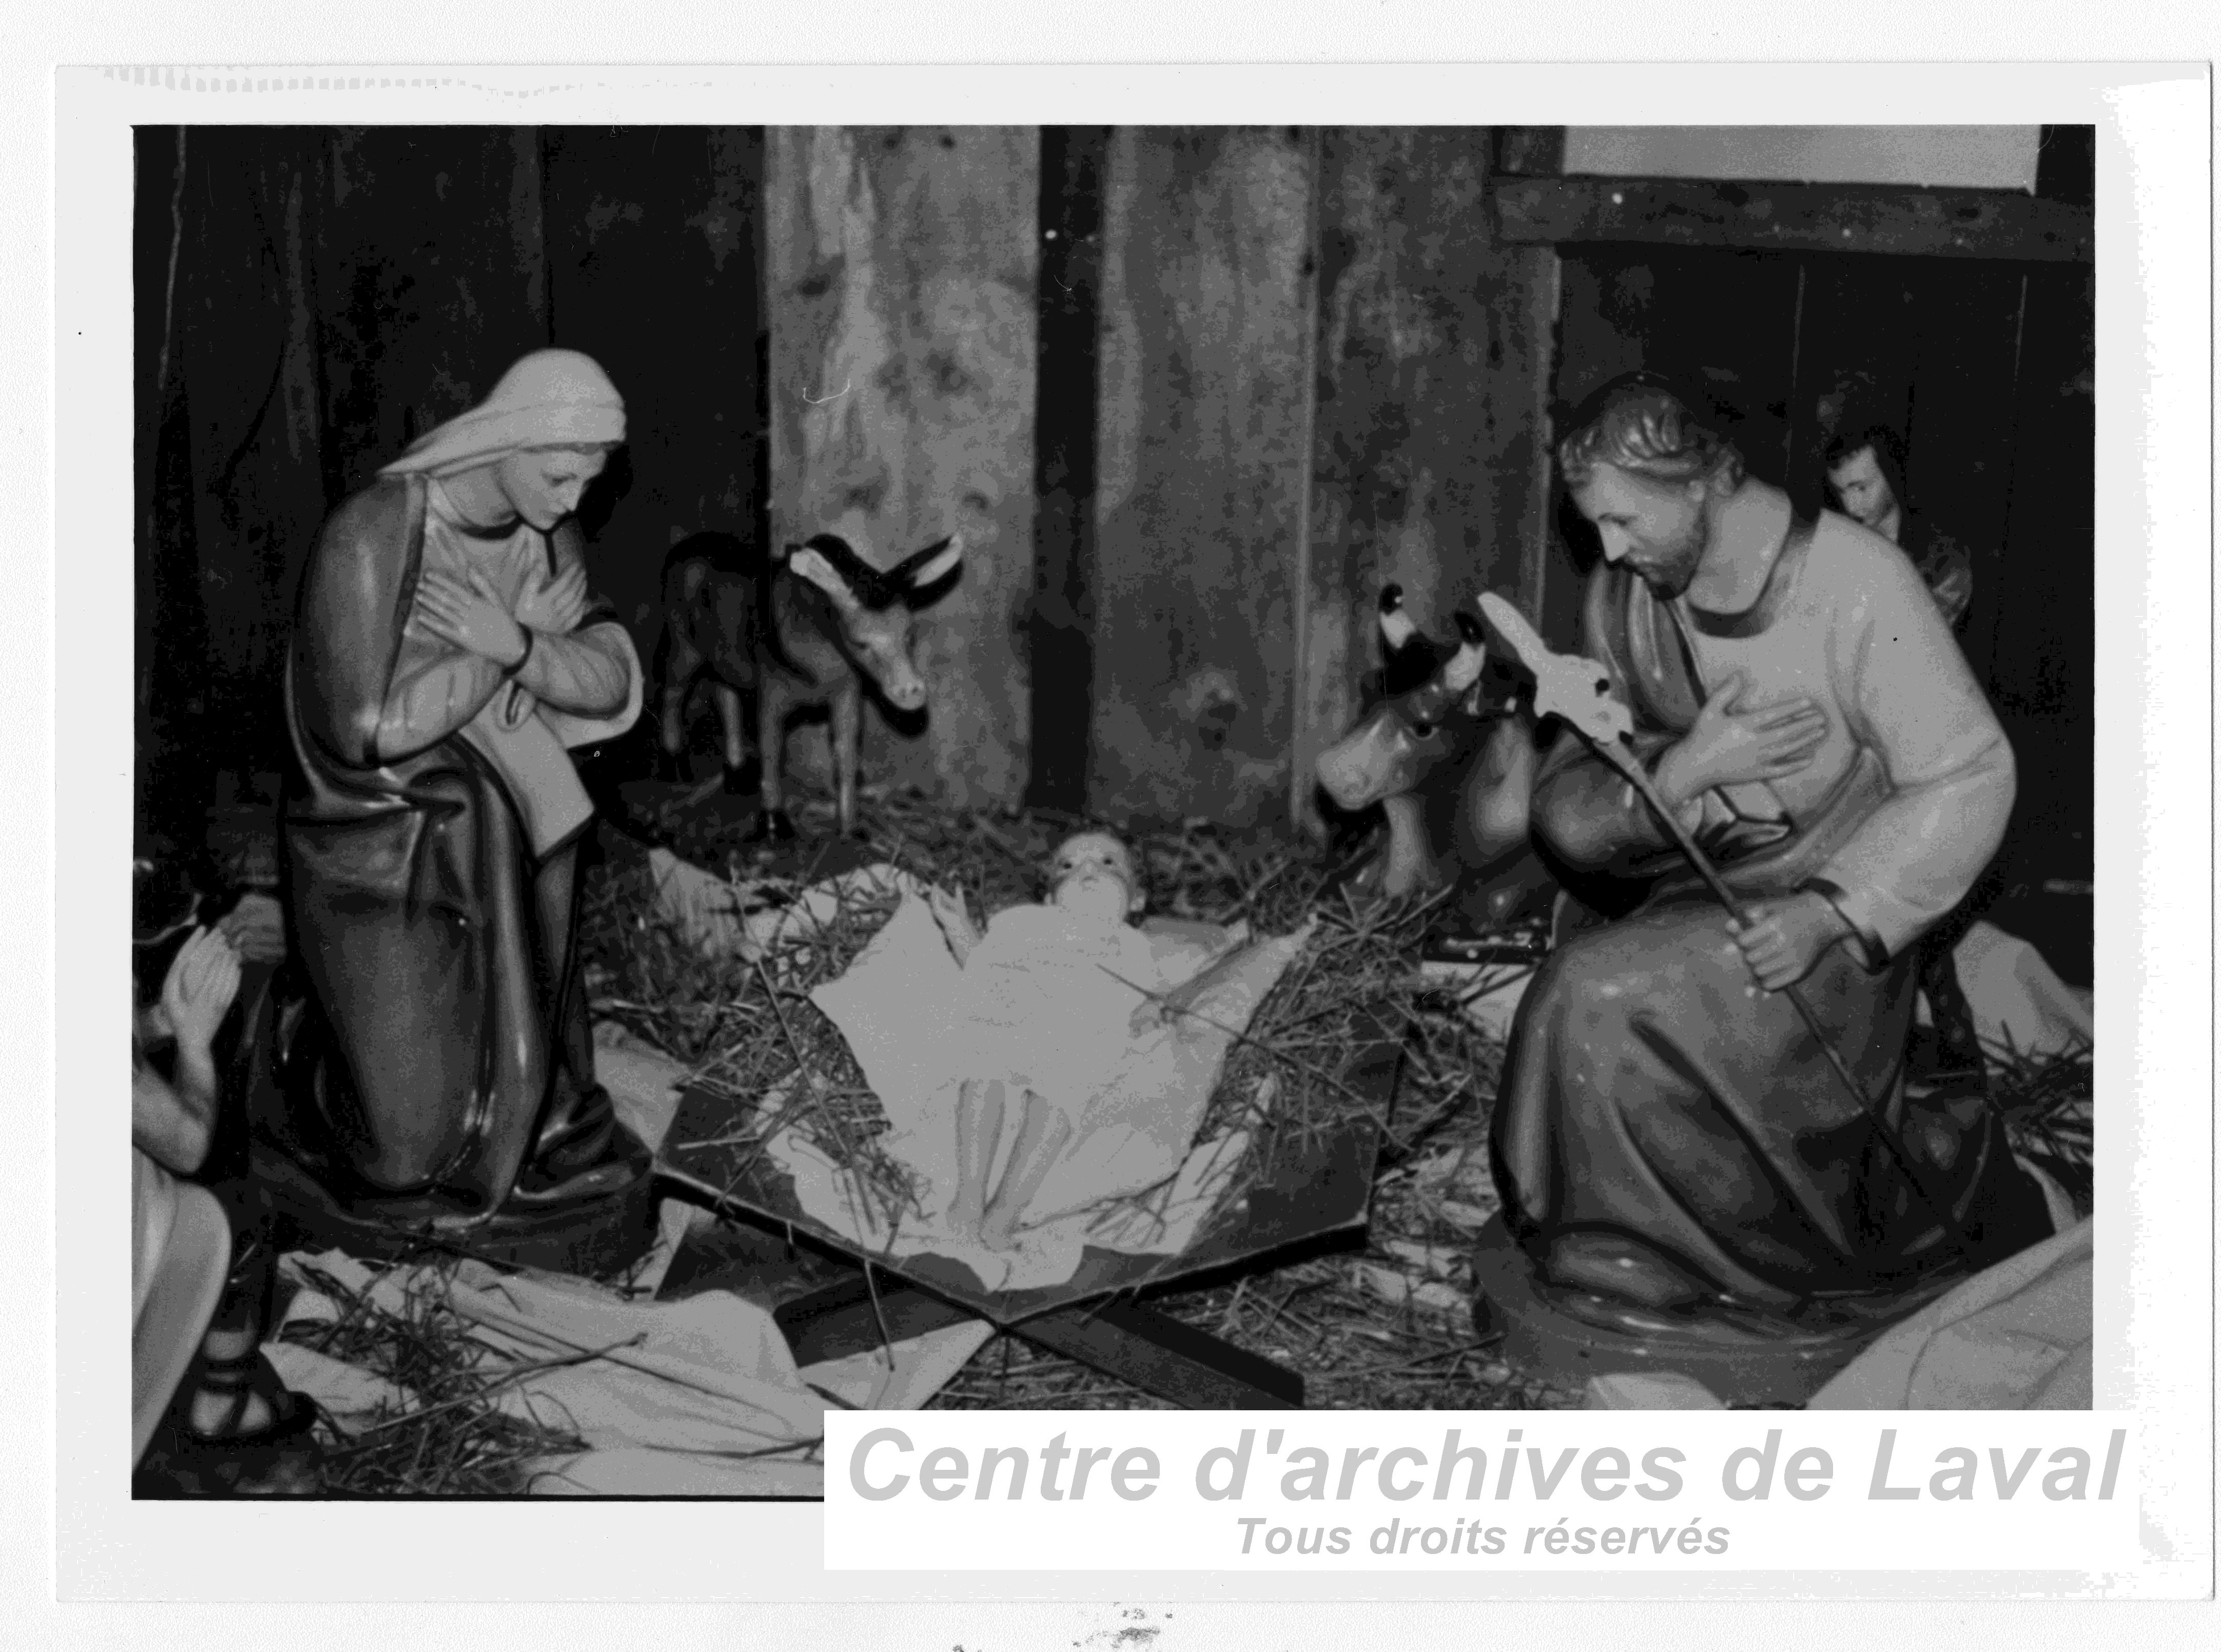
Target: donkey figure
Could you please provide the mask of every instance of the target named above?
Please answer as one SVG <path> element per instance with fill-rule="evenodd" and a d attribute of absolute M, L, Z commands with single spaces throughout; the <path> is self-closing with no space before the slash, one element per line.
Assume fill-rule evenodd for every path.
<path fill-rule="evenodd" d="M 800 545 L 788 544 L 750 576 L 710 554 L 723 548 L 705 544 L 700 556 L 673 554 L 666 576 L 666 641 L 661 737 L 666 760 L 675 757 L 682 739 L 684 700 L 696 677 L 712 668 L 725 734 L 724 760 L 728 789 L 739 789 L 741 693 L 752 689 L 755 698 L 760 810 L 751 838 L 791 840 L 797 834 L 785 807 L 784 751 L 787 723 L 798 711 L 823 708 L 830 715 L 839 832 L 854 833 L 862 705 L 867 683 L 899 712 L 923 710 L 929 691 L 911 658 L 917 613 L 948 592 L 961 568 L 961 535 L 942 539 L 884 571 L 872 566 L 841 535 L 821 532 Z"/>

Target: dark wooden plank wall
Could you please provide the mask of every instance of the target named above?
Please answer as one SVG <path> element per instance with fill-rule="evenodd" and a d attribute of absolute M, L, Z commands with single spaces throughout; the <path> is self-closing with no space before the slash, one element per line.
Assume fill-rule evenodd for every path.
<path fill-rule="evenodd" d="M 278 692 L 294 591 L 307 548 L 326 510 L 422 431 L 477 400 L 516 356 L 549 340 L 539 138 L 529 128 L 193 128 L 185 135 L 182 178 L 176 128 L 141 131 L 142 176 L 156 182 L 157 211 L 141 216 L 141 314 L 160 316 L 141 336 L 166 379 L 140 416 L 143 462 L 160 477 L 141 520 L 141 740 L 164 772 L 149 788 L 167 832 L 190 838 L 220 766 L 246 774 L 278 771 L 286 760 Z"/>
<path fill-rule="evenodd" d="M 934 692 L 924 729 L 893 729 L 875 711 L 866 717 L 867 780 L 925 785 L 957 804 L 1015 802 L 1028 778 L 1029 698 L 1022 657 L 1035 580 L 1034 511 L 1039 135 L 1037 128 L 779 128 L 766 134 L 765 186 L 773 533 L 792 541 L 858 510 L 881 563 L 958 529 L 969 546 L 963 579 L 921 623 L 916 657 Z M 798 772 L 823 771 L 824 742 L 797 737 Z"/>
<path fill-rule="evenodd" d="M 873 727 L 867 755 L 873 772 L 976 803 L 1033 801 L 1105 817 L 1311 822 L 1309 760 L 1347 721 L 1374 654 L 1369 613 L 1381 579 L 1399 579 L 1430 624 L 1489 584 L 1537 598 L 1548 476 L 1538 410 L 1548 380 L 1555 260 L 1496 244 L 1484 201 L 1494 145 L 1491 129 L 1098 128 L 961 130 L 775 129 L 766 141 L 766 316 L 772 342 L 773 521 L 785 537 L 857 508 L 892 545 L 965 523 L 976 549 L 963 587 L 923 629 L 935 699 L 923 733 Z M 967 349 L 960 397 L 935 361 Z"/>
<path fill-rule="evenodd" d="M 1540 416 L 1555 294 L 1554 262 L 1498 243 L 1484 204 L 1493 134 L 1476 129 L 1120 130 L 1112 138 L 1104 206 L 1092 806 L 1104 814 L 1317 823 L 1309 766 L 1356 709 L 1361 679 L 1376 661 L 1372 613 L 1382 582 L 1404 583 L 1423 623 L 1447 627 L 1449 608 L 1495 585 L 1535 601 L 1542 569 L 1528 557 L 1547 496 Z"/>
<path fill-rule="evenodd" d="M 1322 137 L 1319 288 L 1308 595 L 1292 753 L 1298 818 L 1310 824 L 1311 763 L 1358 711 L 1362 679 L 1377 665 L 1377 595 L 1386 582 L 1402 585 L 1411 616 L 1436 635 L 1451 633 L 1451 610 L 1494 585 L 1517 591 L 1523 584 L 1522 533 L 1536 435 L 1530 380 L 1535 353 L 1522 254 L 1500 244 L 1484 203 L 1491 151 L 1486 130 L 1329 128 Z"/>
<path fill-rule="evenodd" d="M 1736 429 L 1756 474 L 1786 485 L 1807 509 L 1824 501 L 1824 441 L 1842 419 L 1880 417 L 1908 438 L 1907 489 L 1915 504 L 1966 547 L 1974 564 L 1974 597 L 1961 641 L 2019 754 L 2024 777 L 1999 876 L 2008 885 L 2088 875 L 2094 681 L 2092 270 L 2080 266 L 1593 246 L 1566 249 L 1558 405 L 1572 404 L 1611 374 L 1644 366 L 1692 381 L 1743 415 Z M 1593 535 L 1562 504 L 1556 529 L 1569 576 L 1594 558 Z M 2052 920 L 2015 914 L 2014 923 L 2040 927 Z M 1572 615 L 1556 616 L 1570 641 Z M 2054 960 L 2071 970 L 2072 949 Z"/>
<path fill-rule="evenodd" d="M 1523 560 L 1542 497 L 1535 404 L 1548 368 L 1548 328 L 1536 322 L 1532 252 L 1496 247 L 1482 199 L 1492 143 L 1488 129 L 1433 132 L 1060 128 L 1031 134 L 776 130 L 766 148 L 767 307 L 773 347 L 773 516 L 783 535 L 854 507 L 909 544 L 968 513 L 979 560 L 921 645 L 935 672 L 935 706 L 922 741 L 875 729 L 867 756 L 876 772 L 968 801 L 1034 801 L 1109 817 L 1309 821 L 1309 760 L 1355 709 L 1358 679 L 1373 663 L 1370 610 L 1381 579 L 1401 579 L 1430 623 L 1486 583 L 1532 591 L 1540 573 Z M 932 354 L 918 297 L 935 282 L 985 297 L 1014 341 L 989 390 L 960 410 L 887 389 L 893 364 Z M 1011 303 L 1020 282 L 1031 282 L 1033 334 Z"/>
<path fill-rule="evenodd" d="M 589 563 L 648 652 L 660 623 L 653 604 L 662 552 L 675 535 L 702 526 L 746 528 L 761 493 L 756 422 L 755 135 L 745 128 L 613 131 L 479 128 L 192 128 L 180 177 L 175 128 L 142 129 L 137 274 L 141 394 L 140 670 L 141 746 L 167 767 L 143 789 L 172 816 L 164 829 L 190 836 L 219 770 L 275 771 L 285 759 L 278 691 L 298 571 L 322 516 L 426 429 L 478 402 L 519 354 L 553 342 L 589 350 L 608 367 L 631 409 L 631 449 L 581 513 L 597 536 Z"/>
<path fill-rule="evenodd" d="M 1292 701 L 1296 554 L 1304 528 L 1314 272 L 1310 246 L 1314 163 L 1311 135 L 1295 128 L 1121 128 L 1112 136 L 1105 183 L 1097 510 L 1096 660 L 1089 805 L 1101 815 L 1250 823 L 1285 812 Z"/>
<path fill-rule="evenodd" d="M 1369 607 L 1382 578 L 1401 579 L 1430 624 L 1484 583 L 1534 589 L 1537 500 L 1536 380 L 1548 366 L 1532 249 L 1500 253 L 1482 207 L 1492 134 L 1099 128 L 1060 154 L 1050 196 L 1072 238 L 1044 265 L 1041 134 L 1035 128 L 328 129 L 193 135 L 168 391 L 147 390 L 145 700 L 260 728 L 253 767 L 276 760 L 275 671 L 301 555 L 323 512 L 424 429 L 473 403 L 519 353 L 552 341 L 601 358 L 632 407 L 632 443 L 585 507 L 596 576 L 651 654 L 662 554 L 698 528 L 791 536 L 860 508 L 885 554 L 960 526 L 973 548 L 963 584 L 921 627 L 935 712 L 923 731 L 869 724 L 871 774 L 972 803 L 1014 803 L 1037 774 L 1063 806 L 1108 814 L 1305 820 L 1309 757 L 1348 717 L 1373 654 Z M 142 285 L 166 266 L 166 196 L 142 191 Z M 153 691 L 159 635 L 207 666 Z M 1336 292 L 1320 298 L 1320 253 L 1330 232 Z M 1035 432 L 1057 438 L 1036 471 Z"/>
<path fill-rule="evenodd" d="M 2040 289 L 2049 341 L 2079 312 L 2087 266 L 1748 251 L 1596 248 L 1572 259 L 1499 229 L 1488 200 L 1557 165 L 1549 128 L 495 128 L 197 129 L 178 184 L 175 136 L 144 135 L 138 262 L 141 332 L 141 696 L 148 713 L 254 729 L 260 765 L 277 742 L 274 674 L 301 554 L 324 510 L 424 429 L 472 404 L 518 353 L 550 340 L 597 354 L 634 408 L 632 451 L 587 507 L 597 576 L 650 650 L 662 553 L 698 527 L 793 538 L 857 510 L 883 557 L 960 527 L 973 548 L 963 583 L 920 629 L 935 710 L 923 729 L 868 724 L 870 774 L 977 805 L 1034 800 L 1104 815 L 1312 823 L 1308 763 L 1351 714 L 1373 657 L 1373 598 L 1392 578 L 1430 628 L 1483 587 L 1510 588 L 1568 641 L 1580 571 L 1549 476 L 1547 416 L 1609 372 L 1640 364 L 1699 374 L 1746 411 L 1743 435 L 1761 473 L 1811 482 L 1822 402 L 1855 382 L 1903 410 L 1913 435 L 1915 491 L 1941 474 L 1970 518 L 1985 591 L 2014 586 L 2000 516 L 2014 487 L 2013 535 L 2039 531 L 2028 478 L 2014 471 L 2016 326 Z M 1978 611 L 1969 652 L 1997 667 L 2025 615 Z M 2048 706 L 2066 691 L 2047 676 L 1999 692 Z M 186 231 L 169 281 L 172 199 Z"/>
<path fill-rule="evenodd" d="M 667 549 L 687 535 L 709 529 L 757 538 L 766 500 L 759 403 L 760 130 L 746 128 L 572 128 L 546 130 L 544 191 L 554 343 L 592 355 L 628 401 L 628 445 L 582 507 L 596 583 L 630 627 L 645 659 L 660 630 L 660 574 Z"/>

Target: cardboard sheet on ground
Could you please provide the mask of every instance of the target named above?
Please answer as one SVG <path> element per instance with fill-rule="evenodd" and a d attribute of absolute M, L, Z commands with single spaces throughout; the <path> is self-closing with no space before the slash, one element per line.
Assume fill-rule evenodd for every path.
<path fill-rule="evenodd" d="M 751 1142 L 734 1140 L 732 1101 L 697 1089 L 682 1100 L 666 1157 L 671 1167 L 721 1198 L 728 1209 L 766 1230 L 814 1238 L 826 1248 L 969 1310 L 996 1327 L 1015 1327 L 1037 1317 L 1121 1292 L 1157 1287 L 1243 1264 L 1363 1224 L 1377 1151 L 1377 1129 L 1362 1117 L 1314 1136 L 1282 1129 L 1268 1142 L 1261 1171 L 1238 1198 L 1221 1205 L 1177 1255 L 1124 1252 L 1086 1242 L 1069 1278 L 1041 1286 L 990 1286 L 963 1261 L 929 1250 L 901 1255 L 877 1251 L 809 1214 L 791 1177 Z M 1361 1066 L 1348 1079 L 1353 1088 L 1387 1104 L 1395 1081 L 1396 1049 L 1385 1044 L 1375 1061 Z"/>
<path fill-rule="evenodd" d="M 1032 1285 L 1003 1262 L 954 1243 L 918 1245 L 842 1213 L 845 1194 L 825 1187 L 835 1169 L 823 1156 L 788 1135 L 776 1155 L 741 1126 L 746 1114 L 776 1112 L 777 1097 L 741 1103 L 699 1089 L 687 1091 L 660 1157 L 666 1167 L 723 1203 L 725 1210 L 770 1231 L 807 1236 L 852 1261 L 868 1258 L 889 1273 L 1005 1328 L 1078 1304 L 1226 1267 L 1362 1224 L 1370 1192 L 1378 1129 L 1370 1119 L 1354 1119 L 1329 1131 L 1304 1133 L 1270 1117 L 1269 1095 L 1251 1098 L 1259 1149 L 1244 1195 L 1229 1202 L 1219 1190 L 1244 1142 L 1235 1137 L 1202 1144 L 1173 1162 L 1161 1184 L 1083 1224 L 1077 1242 Z M 731 922 L 703 925 L 697 944 L 713 950 L 753 951 L 778 975 L 782 940 L 823 904 L 894 890 L 916 897 L 906 928 L 891 938 L 930 954 L 918 917 L 931 925 L 930 947 L 947 952 L 922 884 L 884 865 L 831 866 L 825 877 L 750 935 L 747 898 L 728 882 L 702 872 L 661 878 L 665 910 L 684 924 L 688 912 L 725 911 Z M 1384 1031 L 1345 1079 L 1352 1089 L 1373 1099 L 1384 1117 L 1392 1102 L 1399 1056 L 1396 1040 Z M 1241 982 L 1242 1025 L 1272 982 Z M 816 1198 L 805 1202 L 791 1165 L 819 1179 Z M 898 1036 L 877 1041 L 897 1067 L 904 1061 Z M 699 1259 L 716 1273 L 716 1257 Z"/>
<path fill-rule="evenodd" d="M 790 1180 L 804 1213 L 858 1248 L 892 1258 L 929 1254 L 961 1263 L 990 1291 L 1035 1289 L 1070 1280 L 1088 1247 L 1141 1255 L 1177 1256 L 1219 1203 L 1248 1145 L 1248 1130 L 1236 1127 L 1198 1143 L 1196 1135 L 1230 1048 L 1308 938 L 1308 931 L 1239 946 L 1217 964 L 1190 1012 L 1148 1017 L 1151 998 L 1192 979 L 1211 953 L 1190 942 L 1161 942 L 1127 925 L 1089 925 L 1054 907 L 1020 907 L 1000 914 L 961 966 L 928 900 L 906 890 L 894 914 L 841 979 L 817 987 L 811 998 L 842 1032 L 891 1123 L 879 1148 L 912 1180 L 916 1207 L 893 1217 L 857 1194 L 855 1178 L 794 1128 L 773 1136 L 766 1155 Z M 959 1088 L 964 1080 L 1003 1079 L 1041 1094 L 1072 1122 L 1071 1139 L 1026 1209 L 1012 1249 L 992 1251 L 960 1234 L 946 1220 L 958 1188 L 955 1123 Z M 992 1186 L 1018 1125 L 1013 1104 L 987 1174 Z"/>

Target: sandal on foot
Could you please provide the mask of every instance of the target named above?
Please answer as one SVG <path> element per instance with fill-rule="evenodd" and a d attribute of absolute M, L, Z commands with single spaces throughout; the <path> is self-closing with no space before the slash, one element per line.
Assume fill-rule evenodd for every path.
<path fill-rule="evenodd" d="M 178 1495 L 260 1495 L 299 1493 L 315 1491 L 322 1449 L 313 1433 L 322 1415 L 314 1400 L 286 1386 L 259 1349 L 246 1360 L 207 1363 L 185 1399 L 175 1423 L 147 1459 L 150 1478 Z M 226 1396 L 225 1415 L 212 1430 L 194 1430 L 190 1421 L 191 1400 L 211 1392 Z M 238 1426 L 252 1401 L 259 1397 L 272 1414 L 262 1427 L 243 1432 Z"/>

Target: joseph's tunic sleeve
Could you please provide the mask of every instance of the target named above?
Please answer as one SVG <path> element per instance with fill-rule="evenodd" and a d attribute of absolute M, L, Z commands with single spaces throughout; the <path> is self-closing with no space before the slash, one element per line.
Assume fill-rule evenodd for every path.
<path fill-rule="evenodd" d="M 1831 857 L 1818 880 L 1873 952 L 1893 956 L 1961 899 L 2000 845 L 2016 792 L 2015 765 L 2010 745 L 1918 571 L 1902 554 L 1884 554 L 1878 548 L 1832 563 L 1839 621 L 1830 637 L 1830 672 L 1836 698 L 1853 735 L 1882 758 L 1891 793 Z"/>

